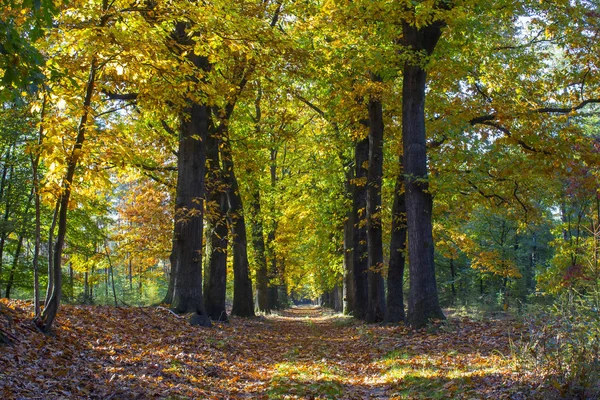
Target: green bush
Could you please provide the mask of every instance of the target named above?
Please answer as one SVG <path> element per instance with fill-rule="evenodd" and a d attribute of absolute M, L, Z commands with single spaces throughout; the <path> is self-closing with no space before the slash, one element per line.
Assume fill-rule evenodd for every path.
<path fill-rule="evenodd" d="M 529 333 L 518 348 L 515 354 L 523 370 L 543 379 L 545 388 L 549 394 L 553 392 L 563 398 L 594 399 L 600 396 L 600 315 L 597 306 L 599 296 L 583 296 L 572 292 L 558 299 L 550 311 L 536 311 L 525 318 Z"/>

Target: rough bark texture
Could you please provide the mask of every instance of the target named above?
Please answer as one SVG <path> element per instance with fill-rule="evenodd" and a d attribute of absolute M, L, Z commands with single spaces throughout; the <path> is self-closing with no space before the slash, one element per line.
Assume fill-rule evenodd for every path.
<path fill-rule="evenodd" d="M 194 313 L 190 320 L 192 325 L 210 326 L 211 324 L 205 309 L 202 291 L 203 216 L 205 189 L 205 181 L 206 141 L 211 120 L 210 111 L 207 105 L 198 103 L 188 99 L 187 105 L 182 111 L 180 117 L 178 157 L 178 174 L 176 192 L 175 219 L 173 237 L 173 249 L 171 255 L 171 279 L 170 288 L 172 300 L 171 305 L 177 313 Z M 180 21 L 176 26 L 172 37 L 178 50 L 182 51 L 195 43 L 189 36 L 186 24 Z M 199 71 L 211 69 L 207 58 L 190 51 L 186 57 Z M 190 75 L 189 80 L 195 81 L 196 77 Z"/>
<path fill-rule="evenodd" d="M 268 281 L 268 275 L 264 234 L 260 201 L 260 192 L 258 188 L 255 188 L 250 207 L 250 215 L 252 238 L 255 260 L 257 267 L 256 271 L 257 299 L 258 310 L 262 312 L 269 312 Z"/>
<path fill-rule="evenodd" d="M 173 297 L 172 308 L 179 313 L 193 312 L 206 317 L 205 325 L 210 325 L 204 306 L 202 292 L 202 257 L 204 188 L 205 157 L 205 143 L 208 129 L 209 111 L 206 106 L 194 103 L 185 109 L 181 118 L 178 157 L 178 177 L 177 181 L 175 219 L 172 257 L 173 291 Z"/>
<path fill-rule="evenodd" d="M 206 247 L 206 262 L 204 270 L 204 301 L 207 314 L 214 321 L 228 321 L 225 305 L 226 295 L 227 261 L 228 233 L 226 216 L 227 210 L 227 201 L 219 160 L 218 141 L 213 132 L 207 137 L 207 186 L 206 221 L 207 225 L 206 230 L 207 234 Z"/>
<path fill-rule="evenodd" d="M 412 327 L 423 327 L 430 319 L 441 319 L 445 318 L 439 305 L 434 264 L 434 246 L 432 234 L 432 197 L 428 189 L 425 119 L 424 108 L 425 104 L 426 72 L 422 66 L 408 61 L 403 68 L 403 103 L 402 124 L 404 164 L 408 234 L 410 286 L 407 321 Z M 418 29 L 404 21 L 403 26 L 403 38 L 405 46 L 414 51 L 424 51 L 428 54 L 432 53 L 441 35 L 442 24 L 437 22 Z"/>
<path fill-rule="evenodd" d="M 234 170 L 234 164 L 232 156 L 230 144 L 227 137 L 223 134 L 222 155 L 222 160 L 225 180 L 227 184 L 228 217 L 232 239 L 233 259 L 234 285 L 234 296 L 233 301 L 232 314 L 237 316 L 244 317 L 254 316 L 254 309 L 252 285 L 249 274 L 249 267 L 247 251 L 247 241 L 245 219 L 241 197 L 237 180 Z"/>
<path fill-rule="evenodd" d="M 383 169 L 383 134 L 384 130 L 381 101 L 372 98 L 368 104 L 370 125 L 368 138 L 369 142 L 367 188 L 367 233 L 368 255 L 368 305 L 366 317 L 366 322 L 373 323 L 383 321 L 385 312 L 385 299 L 383 273 L 383 254 L 381 212 L 381 188 Z"/>
<path fill-rule="evenodd" d="M 387 281 L 387 300 L 386 311 L 384 321 L 390 323 L 397 323 L 405 320 L 403 292 L 403 280 L 405 264 L 406 239 L 407 235 L 405 195 L 403 187 L 404 176 L 400 173 L 396 182 L 394 193 L 394 200 L 392 210 L 392 219 L 390 245 L 390 257 Z M 402 156 L 399 163 L 402 164 Z"/>
<path fill-rule="evenodd" d="M 354 252 L 353 257 L 355 302 L 354 315 L 356 318 L 363 319 L 366 317 L 368 301 L 368 283 L 367 279 L 368 265 L 367 240 L 366 225 L 366 204 L 367 196 L 366 183 L 367 171 L 365 167 L 368 162 L 369 144 L 368 137 L 356 143 L 355 150 L 355 184 L 353 194 L 353 207 L 354 221 L 353 244 Z"/>

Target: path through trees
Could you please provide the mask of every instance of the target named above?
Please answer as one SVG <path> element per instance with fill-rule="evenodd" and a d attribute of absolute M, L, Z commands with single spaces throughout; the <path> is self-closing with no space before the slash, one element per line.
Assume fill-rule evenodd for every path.
<path fill-rule="evenodd" d="M 313 307 L 295 308 L 265 317 L 248 319 L 232 318 L 230 324 L 217 324 L 214 329 L 193 327 L 164 308 L 121 308 L 66 305 L 57 325 L 56 337 L 38 335 L 28 319 L 30 305 L 23 302 L 1 300 L 0 330 L 7 332 L 13 345 L 3 345 L 0 352 L 0 396 L 5 399 L 34 397 L 55 398 L 265 398 L 341 398 L 360 399 L 452 397 L 457 394 L 474 398 L 503 398 L 534 385 L 510 367 L 509 332 L 516 339 L 520 333 L 514 321 L 495 318 L 477 321 L 450 315 L 449 322 L 426 331 L 410 331 L 406 327 L 365 325 L 356 320 Z"/>

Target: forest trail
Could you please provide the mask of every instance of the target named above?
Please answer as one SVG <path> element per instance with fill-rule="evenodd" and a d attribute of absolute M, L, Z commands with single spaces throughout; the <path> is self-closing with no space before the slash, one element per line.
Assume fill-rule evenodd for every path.
<path fill-rule="evenodd" d="M 117 308 L 105 306 L 64 306 L 53 337 L 47 337 L 36 331 L 30 321 L 32 307 L 26 302 L 1 300 L 0 330 L 6 333 L 12 344 L 0 346 L 0 398 L 91 399 L 141 399 L 234 398 L 285 399 L 289 398 L 384 399 L 522 398 L 521 389 L 526 383 L 511 362 L 509 340 L 519 337 L 521 327 L 513 321 L 488 319 L 480 321 L 454 317 L 444 324 L 420 331 L 412 331 L 403 326 L 369 326 L 347 317 L 314 307 L 299 307 L 252 319 L 232 318 L 231 323 L 216 325 L 210 329 L 189 326 L 184 318 L 178 318 L 163 308 Z"/>

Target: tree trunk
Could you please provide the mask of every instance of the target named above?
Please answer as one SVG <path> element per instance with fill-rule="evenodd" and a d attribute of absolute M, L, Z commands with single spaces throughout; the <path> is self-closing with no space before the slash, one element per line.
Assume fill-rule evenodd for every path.
<path fill-rule="evenodd" d="M 9 167 L 12 147 L 11 145 L 7 150 L 2 173 L 2 177 L 0 181 L 0 200 L 4 200 L 5 204 L 3 219 L 5 226 L 8 226 L 8 222 L 10 214 L 10 199 L 11 177 L 6 178 L 10 169 L 12 174 L 12 167 Z M 0 235 L 0 298 L 2 295 L 2 285 L 3 261 L 4 249 L 6 241 L 10 232 L 3 230 Z"/>
<path fill-rule="evenodd" d="M 67 163 L 67 170 L 62 182 L 62 192 L 57 202 L 56 210 L 58 230 L 54 244 L 54 250 L 52 254 L 51 272 L 49 270 L 49 284 L 44 309 L 39 318 L 36 318 L 35 322 L 40 329 L 45 332 L 49 332 L 59 309 L 62 289 L 62 253 L 66 237 L 67 225 L 67 217 L 68 209 L 75 171 L 81 153 L 87 130 L 87 126 L 90 115 L 92 97 L 94 93 L 97 69 L 98 69 L 95 56 L 91 61 L 89 74 L 82 108 L 83 112 L 79 122 L 76 139 Z"/>
<path fill-rule="evenodd" d="M 225 180 L 227 184 L 228 220 L 230 224 L 230 230 L 232 237 L 234 284 L 234 296 L 233 301 L 232 314 L 237 316 L 244 317 L 254 316 L 253 294 L 252 285 L 249 274 L 249 267 L 247 251 L 247 242 L 245 220 L 241 196 L 240 196 L 238 183 L 234 170 L 234 164 L 230 145 L 226 129 L 223 131 L 222 156 L 222 161 L 224 170 Z"/>
<path fill-rule="evenodd" d="M 212 320 L 221 321 L 228 321 L 225 305 L 226 295 L 227 261 L 228 234 L 226 217 L 227 209 L 227 201 L 219 160 L 218 141 L 212 132 L 207 139 L 207 195 L 206 214 L 207 228 L 206 255 L 207 263 L 204 269 L 204 298 L 207 314 Z"/>
<path fill-rule="evenodd" d="M 410 325 L 416 328 L 423 327 L 430 319 L 445 319 L 444 315 L 439 305 L 434 264 L 434 247 L 432 231 L 432 196 L 428 189 L 425 118 L 426 72 L 421 64 L 407 61 L 403 69 L 403 90 L 402 125 L 404 164 L 408 234 L 410 285 L 407 320 Z M 426 26 L 418 28 L 403 21 L 403 40 L 407 48 L 415 52 L 425 51 L 428 56 L 432 53 L 441 35 L 442 22 L 434 22 Z"/>
<path fill-rule="evenodd" d="M 354 275 L 353 260 L 354 262 L 353 253 L 354 216 L 351 208 L 346 214 L 346 218 L 344 222 L 344 266 L 343 299 L 343 313 L 346 315 L 353 314 L 355 310 L 355 291 Z"/>
<path fill-rule="evenodd" d="M 369 145 L 368 137 L 357 142 L 355 146 L 355 184 L 353 194 L 353 209 L 354 221 L 353 244 L 354 252 L 353 256 L 355 307 L 354 310 L 354 317 L 361 319 L 365 318 L 367 313 L 368 297 L 368 283 L 367 279 L 368 265 L 367 233 L 366 230 L 366 208 L 367 196 L 366 183 L 367 171 L 364 164 L 368 163 Z"/>
<path fill-rule="evenodd" d="M 250 207 L 250 219 L 252 227 L 252 239 L 255 256 L 255 261 L 257 265 L 256 276 L 258 310 L 262 312 L 269 312 L 268 279 L 268 274 L 264 236 L 264 232 L 262 220 L 262 215 L 260 201 L 260 192 L 258 188 L 255 188 L 253 198 Z"/>
<path fill-rule="evenodd" d="M 387 303 L 386 312 L 384 320 L 389 323 L 397 323 L 405 320 L 403 288 L 407 231 L 406 218 L 406 209 L 404 187 L 403 183 L 404 177 L 401 172 L 397 178 L 394 193 L 394 200 L 392 210 L 392 220 L 390 244 L 390 257 L 387 281 Z M 402 164 L 402 157 L 400 157 L 400 164 Z"/>
<path fill-rule="evenodd" d="M 384 128 L 381 101 L 371 98 L 368 105 L 370 126 L 369 131 L 368 175 L 367 180 L 367 233 L 368 255 L 368 307 L 366 317 L 366 322 L 373 323 L 383 321 L 385 313 L 385 298 L 383 274 L 383 255 L 381 209 L 381 189 L 383 170 L 383 138 Z"/>
<path fill-rule="evenodd" d="M 451 282 L 451 288 L 453 299 L 452 303 L 454 304 L 456 297 L 456 292 L 455 283 L 456 273 L 454 263 L 454 259 L 450 257 L 450 262 Z"/>
<path fill-rule="evenodd" d="M 171 255 L 171 278 L 166 300 L 172 300 L 171 306 L 178 313 L 194 313 L 190 320 L 192 325 L 211 326 L 210 320 L 206 314 L 202 292 L 203 215 L 204 210 L 206 149 L 205 144 L 210 124 L 210 111 L 207 105 L 198 103 L 188 98 L 187 105 L 183 110 L 180 117 L 178 159 L 178 174 L 176 192 L 175 219 L 173 238 L 173 249 Z M 172 36 L 179 47 L 189 51 L 185 57 L 195 66 L 197 72 L 211 70 L 207 57 L 197 55 L 188 48 L 194 45 L 194 40 L 190 37 L 185 23 L 179 21 Z M 190 76 L 189 81 L 197 81 L 197 77 Z"/>
<path fill-rule="evenodd" d="M 7 280 L 5 296 L 9 300 L 11 297 L 11 293 L 14 282 L 14 277 L 16 270 L 18 266 L 18 261 L 20 257 L 24 238 L 23 233 L 21 233 L 17 240 L 17 246 L 14 254 L 13 261 L 8 280 Z"/>

